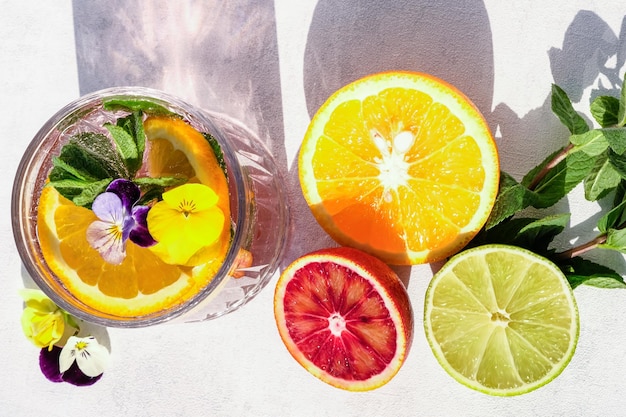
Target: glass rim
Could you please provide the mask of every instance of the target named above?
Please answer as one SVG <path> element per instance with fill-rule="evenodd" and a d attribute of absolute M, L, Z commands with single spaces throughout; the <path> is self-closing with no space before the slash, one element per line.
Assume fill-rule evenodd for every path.
<path fill-rule="evenodd" d="M 191 310 L 203 301 L 217 289 L 223 281 L 229 278 L 228 272 L 234 263 L 243 239 L 248 220 L 246 209 L 246 189 L 242 168 L 228 139 L 211 119 L 210 115 L 204 110 L 166 92 L 152 88 L 135 86 L 124 86 L 107 88 L 83 95 L 64 106 L 45 122 L 28 144 L 17 167 L 12 189 L 11 206 L 12 226 L 14 238 L 23 266 L 37 286 L 54 302 L 61 308 L 79 319 L 103 326 L 128 328 L 149 326 L 173 320 Z M 43 160 L 36 157 L 54 129 L 65 122 L 72 115 L 89 104 L 99 105 L 102 99 L 117 96 L 143 98 L 162 105 L 180 115 L 188 122 L 195 122 L 205 127 L 218 142 L 222 151 L 228 170 L 229 191 L 236 190 L 236 213 L 231 212 L 231 218 L 236 217 L 236 221 L 229 249 L 223 262 L 213 278 L 196 293 L 182 302 L 160 311 L 141 316 L 119 316 L 103 313 L 79 300 L 60 282 L 55 282 L 56 286 L 63 289 L 64 296 L 55 291 L 50 279 L 58 280 L 55 274 L 48 270 L 47 274 L 42 271 L 47 265 L 40 254 L 33 253 L 33 245 L 40 247 L 38 242 L 31 242 L 26 229 L 32 227 L 32 214 L 28 215 L 36 201 L 32 200 L 36 187 L 31 179 L 35 170 L 35 177 L 43 166 Z M 76 303 L 104 315 L 92 314 L 67 301 L 67 297 L 74 298 Z"/>

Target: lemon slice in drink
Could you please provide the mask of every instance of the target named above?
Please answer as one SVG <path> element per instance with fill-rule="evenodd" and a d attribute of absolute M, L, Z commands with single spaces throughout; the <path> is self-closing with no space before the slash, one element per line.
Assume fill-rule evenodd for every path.
<path fill-rule="evenodd" d="M 574 354 L 579 332 L 578 310 L 572 290 L 564 275 L 552 262 L 527 250 L 505 245 L 486 245 L 464 251 L 451 258 L 433 278 L 426 293 L 424 320 L 426 336 L 435 356 L 444 369 L 459 382 L 471 388 L 491 395 L 508 396 L 517 395 L 539 388 L 552 380 L 562 372 Z"/>

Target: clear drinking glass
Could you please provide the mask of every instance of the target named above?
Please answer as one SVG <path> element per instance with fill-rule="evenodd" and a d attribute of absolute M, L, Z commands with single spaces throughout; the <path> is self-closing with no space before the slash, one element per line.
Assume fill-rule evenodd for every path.
<path fill-rule="evenodd" d="M 254 297 L 268 282 L 275 272 L 284 249 L 288 228 L 288 211 L 280 175 L 270 154 L 253 132 L 237 121 L 225 115 L 201 110 L 161 91 L 138 87 L 119 87 L 99 91 L 85 96 L 69 104 L 54 115 L 38 132 L 26 150 L 16 173 L 12 197 L 12 218 L 15 241 L 25 268 L 36 284 L 59 306 L 79 318 L 100 325 L 116 327 L 140 327 L 168 321 L 198 321 L 212 319 L 236 310 Z M 107 312 L 92 303 L 86 302 L 56 275 L 42 252 L 38 222 L 38 210 L 39 200 L 55 158 L 72 136 L 79 132 L 98 132 L 111 136 L 103 126 L 107 122 L 115 124 L 117 119 L 130 113 L 125 110 L 108 111 L 103 108 L 103 99 L 131 100 L 156 104 L 177 115 L 201 133 L 209 133 L 217 142 L 223 154 L 230 204 L 230 246 L 221 265 L 214 277 L 195 292 L 171 303 L 161 310 L 139 315 L 130 315 Z M 241 253 L 248 254 L 245 262 L 241 262 Z M 56 255 L 62 256 L 60 249 Z M 65 221 L 71 225 L 71 219 Z"/>

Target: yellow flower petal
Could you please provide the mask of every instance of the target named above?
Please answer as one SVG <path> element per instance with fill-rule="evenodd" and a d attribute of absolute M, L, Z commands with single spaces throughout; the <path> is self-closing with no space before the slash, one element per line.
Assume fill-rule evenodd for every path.
<path fill-rule="evenodd" d="M 222 210 L 217 207 L 212 207 L 212 208 L 194 213 L 186 218 L 183 223 L 185 228 L 185 235 L 191 240 L 193 240 L 202 246 L 205 246 L 214 243 L 220 235 L 224 227 L 225 219 Z"/>
<path fill-rule="evenodd" d="M 21 319 L 21 323 L 24 334 L 34 345 L 40 348 L 46 347 L 49 349 L 63 337 L 65 326 L 65 321 L 62 311 L 58 309 L 54 312 L 44 312 L 28 307 L 24 309 Z"/>
<path fill-rule="evenodd" d="M 58 310 L 58 306 L 40 290 L 36 289 L 31 289 L 23 288 L 19 290 L 19 293 L 23 299 L 27 308 L 32 308 L 42 312 L 53 312 Z"/>
<path fill-rule="evenodd" d="M 205 185 L 197 183 L 188 183 L 165 192 L 162 196 L 164 201 L 171 207 L 183 212 L 195 212 L 209 209 L 217 204 L 218 198 L 216 193 L 209 187 Z"/>
<path fill-rule="evenodd" d="M 226 221 L 224 214 L 216 205 L 218 198 L 215 192 L 206 185 L 189 183 L 163 193 L 163 200 L 154 205 L 148 212 L 147 221 L 149 232 L 158 243 L 153 247 L 153 251 L 158 254 L 165 262 L 177 264 L 184 264 L 197 252 L 204 247 L 213 244 L 220 236 L 225 225 Z"/>

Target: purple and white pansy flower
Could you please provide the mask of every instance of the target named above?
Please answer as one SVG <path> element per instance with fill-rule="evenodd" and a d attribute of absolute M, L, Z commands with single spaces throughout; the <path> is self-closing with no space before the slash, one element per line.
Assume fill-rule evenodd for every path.
<path fill-rule="evenodd" d="M 94 336 L 83 337 L 71 336 L 63 347 L 54 345 L 51 350 L 45 348 L 40 351 L 39 363 L 42 372 L 47 379 L 53 382 L 67 382 L 73 385 L 82 386 L 91 385 L 98 381 L 102 376 L 109 359 L 109 352 L 107 348 L 99 343 Z"/>
<path fill-rule="evenodd" d="M 146 247 L 153 246 L 156 242 L 149 233 L 146 220 L 149 207 L 139 205 L 135 206 L 140 197 L 140 191 L 137 185 L 128 179 L 116 179 L 110 183 L 105 192 L 97 196 L 92 205 L 92 210 L 99 219 L 95 221 L 87 228 L 87 239 L 90 245 L 99 252 L 105 261 L 115 265 L 122 263 L 126 255 L 126 243 L 128 239 L 139 246 Z"/>

